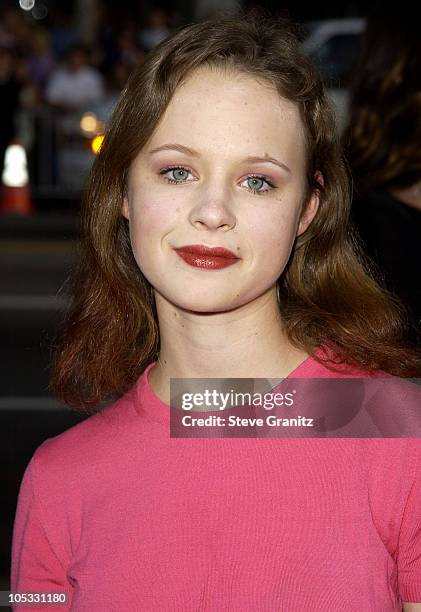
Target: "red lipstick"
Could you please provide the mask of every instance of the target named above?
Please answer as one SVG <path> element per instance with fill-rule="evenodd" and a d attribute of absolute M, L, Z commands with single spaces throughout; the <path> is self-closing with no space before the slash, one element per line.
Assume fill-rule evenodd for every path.
<path fill-rule="evenodd" d="M 208 247 L 198 244 L 193 244 L 180 247 L 176 247 L 175 250 L 177 253 L 185 262 L 194 267 L 210 270 L 224 268 L 233 264 L 240 260 L 234 253 L 223 247 Z"/>

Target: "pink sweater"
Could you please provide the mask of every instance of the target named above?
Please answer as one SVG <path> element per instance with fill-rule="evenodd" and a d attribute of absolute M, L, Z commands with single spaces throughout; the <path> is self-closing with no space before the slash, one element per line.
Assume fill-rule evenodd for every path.
<path fill-rule="evenodd" d="M 149 365 L 131 391 L 111 406 L 40 445 L 26 468 L 20 489 L 13 533 L 11 584 L 12 592 L 68 592 L 68 602 L 64 607 L 42 606 L 44 611 L 67 609 L 76 612 L 327 612 L 400 612 L 402 601 L 421 601 L 421 440 L 408 438 L 265 439 L 253 438 L 176 439 L 169 436 L 169 408 L 153 392 L 146 377 L 154 364 Z M 309 357 L 289 377 L 334 377 L 339 376 Z M 15 611 L 41 608 L 16 606 Z M 346 378 L 357 375 L 350 368 Z"/>

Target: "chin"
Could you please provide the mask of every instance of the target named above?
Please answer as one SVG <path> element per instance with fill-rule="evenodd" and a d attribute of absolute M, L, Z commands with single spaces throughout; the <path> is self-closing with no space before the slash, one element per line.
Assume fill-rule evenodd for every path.
<path fill-rule="evenodd" d="M 223 312 L 232 310 L 239 306 L 238 304 L 234 304 L 229 298 L 217 300 L 214 296 L 212 300 L 198 299 L 196 294 L 190 301 L 185 295 L 182 299 L 178 299 L 170 300 L 173 304 L 179 308 L 187 311 L 205 314 L 210 314 L 218 312 Z"/>

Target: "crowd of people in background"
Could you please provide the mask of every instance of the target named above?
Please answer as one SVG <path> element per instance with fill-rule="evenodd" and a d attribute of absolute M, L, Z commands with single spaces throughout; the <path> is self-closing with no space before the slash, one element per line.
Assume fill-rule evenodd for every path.
<path fill-rule="evenodd" d="M 25 108 L 36 108 L 48 104 L 58 106 L 61 110 L 78 108 L 88 102 L 103 98 L 108 92 L 121 90 L 133 66 L 139 62 L 147 51 L 169 35 L 172 29 L 179 25 L 181 16 L 175 12 L 169 13 L 158 7 L 151 9 L 144 17 L 137 20 L 126 16 L 116 20 L 104 10 L 96 42 L 88 47 L 81 38 L 72 15 L 55 10 L 42 22 L 34 20 L 30 14 L 16 8 L 5 8 L 0 13 L 0 100 L 2 115 L 10 116 L 17 103 Z"/>
<path fill-rule="evenodd" d="M 150 49 L 169 36 L 173 29 L 185 22 L 185 16 L 176 11 L 167 11 L 157 5 L 138 14 L 119 12 L 100 5 L 101 10 L 93 37 L 88 43 L 74 12 L 66 12 L 58 7 L 51 7 L 45 19 L 37 20 L 28 12 L 15 7 L 0 8 L 0 110 L 3 128 L 0 132 L 0 168 L 4 167 L 5 151 L 13 139 L 18 138 L 27 151 L 31 185 L 62 185 L 66 190 L 69 186 L 63 177 L 64 171 L 57 158 L 57 137 L 63 142 L 69 139 L 65 122 L 99 104 L 108 110 L 112 108 L 130 73 Z M 83 176 L 88 171 L 84 167 Z"/>

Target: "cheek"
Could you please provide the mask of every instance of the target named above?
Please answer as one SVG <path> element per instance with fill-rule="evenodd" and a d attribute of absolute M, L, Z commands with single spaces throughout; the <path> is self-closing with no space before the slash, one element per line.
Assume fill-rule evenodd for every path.
<path fill-rule="evenodd" d="M 153 184 L 147 183 L 140 188 L 137 184 L 133 187 L 130 199 L 131 215 L 137 230 L 148 231 L 158 231 L 163 228 L 174 220 L 180 203 L 176 198 L 168 198 L 168 194 L 157 188 Z"/>
<path fill-rule="evenodd" d="M 139 267 L 143 268 L 153 252 L 160 244 L 160 239 L 165 233 L 168 226 L 168 218 L 162 205 L 152 202 L 142 201 L 142 204 L 135 202 L 131 203 L 130 237 L 132 246 L 132 249 Z"/>
<path fill-rule="evenodd" d="M 261 217 L 255 220 L 251 228 L 251 233 L 250 238 L 252 242 L 256 241 L 255 248 L 258 247 L 264 260 L 268 262 L 268 265 L 274 266 L 284 261 L 291 251 L 292 245 L 294 241 L 296 229 L 296 219 L 293 210 L 280 210 L 275 216 L 272 214 L 266 218 Z"/>

